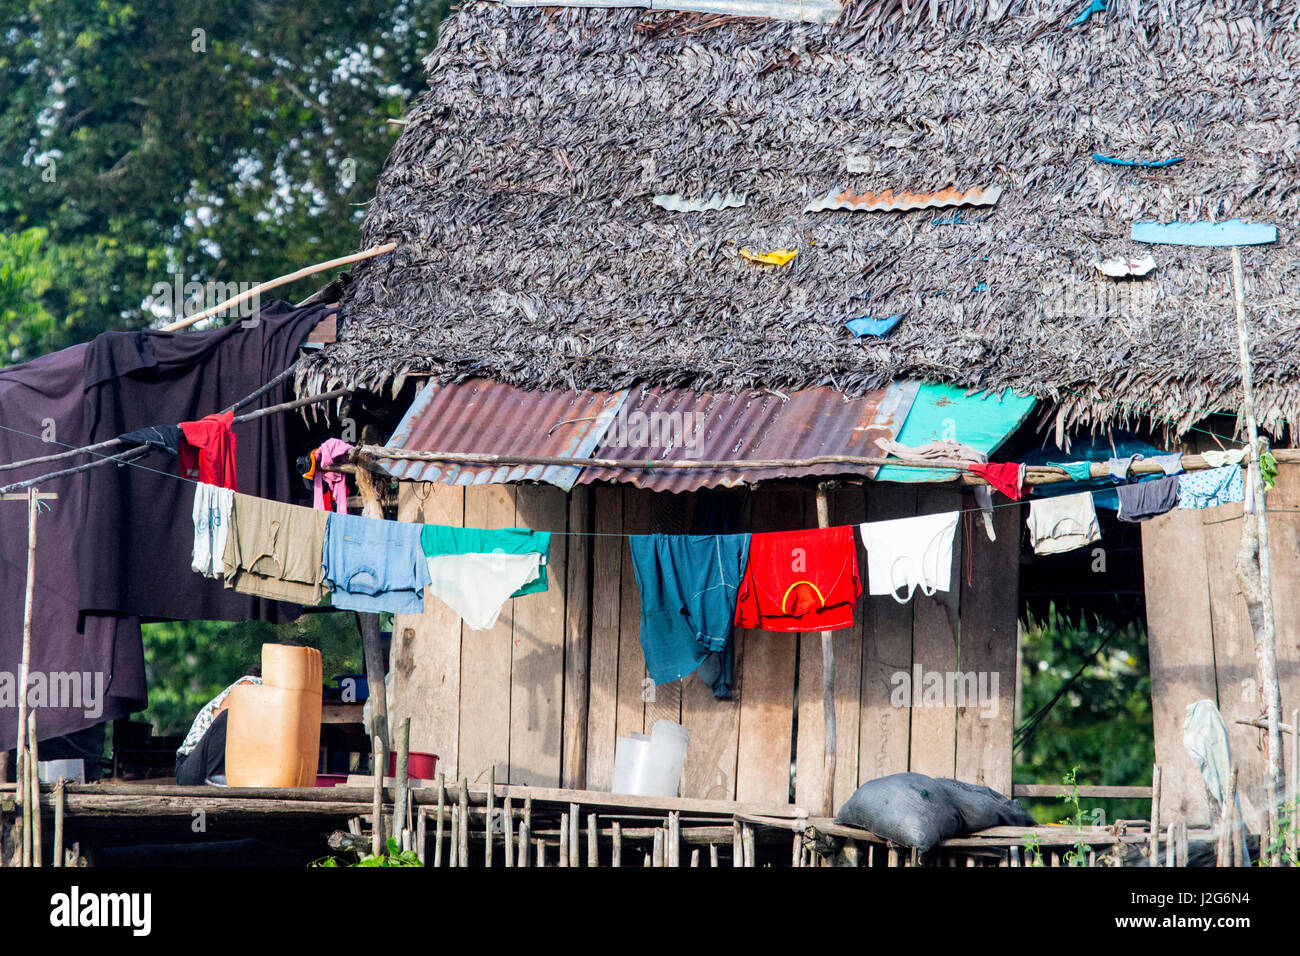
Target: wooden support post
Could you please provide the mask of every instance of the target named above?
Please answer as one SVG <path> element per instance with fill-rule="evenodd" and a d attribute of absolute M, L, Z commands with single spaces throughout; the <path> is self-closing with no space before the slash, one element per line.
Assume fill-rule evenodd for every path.
<path fill-rule="evenodd" d="M 732 841 L 733 859 L 733 867 L 744 867 L 744 862 L 743 835 L 742 822 L 737 818 L 733 818 L 733 837 Z"/>
<path fill-rule="evenodd" d="M 1246 424 L 1250 450 L 1247 479 L 1252 485 L 1254 496 L 1253 508 L 1246 510 L 1236 565 L 1236 574 L 1245 599 L 1254 638 L 1259 685 L 1266 722 L 1266 773 L 1268 816 L 1271 832 L 1278 833 L 1278 816 L 1284 790 L 1282 744 L 1280 731 L 1281 705 L 1277 666 L 1275 621 L 1271 585 L 1271 563 L 1265 489 L 1260 468 L 1260 459 L 1263 451 L 1255 414 L 1251 363 L 1244 300 L 1244 284 L 1240 251 L 1235 245 L 1231 251 L 1243 399 L 1242 416 Z"/>
<path fill-rule="evenodd" d="M 536 866 L 543 869 L 546 865 L 546 845 L 544 839 L 535 839 L 536 859 Z"/>
<path fill-rule="evenodd" d="M 459 866 L 459 839 L 460 811 L 458 805 L 453 805 L 450 810 L 450 831 L 448 845 L 448 868 L 454 868 Z"/>
<path fill-rule="evenodd" d="M 364 660 L 366 669 L 372 725 L 370 729 L 371 734 L 382 736 L 386 752 L 389 748 L 389 726 L 384 664 L 379 614 L 358 613 L 357 617 L 362 636 Z M 362 514 L 367 518 L 383 519 L 383 508 L 377 476 L 364 468 L 357 468 L 355 476 L 363 504 Z M 373 768 L 373 772 L 381 778 L 387 769 L 386 765 Z"/>
<path fill-rule="evenodd" d="M 437 816 L 435 828 L 434 868 L 442 867 L 443 849 L 444 814 L 446 801 L 445 773 L 440 773 L 439 777 L 438 790 Z"/>
<path fill-rule="evenodd" d="M 563 867 L 569 867 L 569 841 L 570 815 L 567 813 L 562 813 L 560 819 L 559 842 L 559 851 L 558 866 Z"/>
<path fill-rule="evenodd" d="M 570 826 L 568 851 L 568 866 L 576 868 L 581 865 L 580 846 L 581 820 L 581 813 L 579 804 L 570 803 Z"/>
<path fill-rule="evenodd" d="M 719 867 L 719 853 L 717 843 L 710 843 L 709 847 L 710 855 L 710 867 L 715 868 Z"/>
<path fill-rule="evenodd" d="M 31 793 L 28 783 L 30 777 L 27 766 L 27 688 L 30 664 L 35 575 L 36 539 L 39 493 L 35 486 L 27 489 L 27 558 L 24 600 L 24 615 L 17 692 L 18 715 L 16 751 L 16 776 L 18 784 L 17 796 L 23 805 L 21 817 L 21 860 L 23 867 L 31 864 L 30 855 L 32 816 L 28 803 Z M 39 809 L 35 815 L 39 819 Z"/>
<path fill-rule="evenodd" d="M 389 832 L 399 836 L 408 823 L 407 819 L 409 786 L 408 778 L 409 770 L 409 747 L 410 719 L 408 715 L 398 733 L 392 825 Z"/>
<path fill-rule="evenodd" d="M 824 758 L 823 791 L 821 797 L 821 815 L 827 817 L 834 815 L 834 788 L 837 757 L 836 750 L 836 724 L 834 682 L 835 667 L 832 631 L 823 631 L 820 635 L 822 654 L 823 710 L 824 720 Z M 816 491 L 816 509 L 819 528 L 829 528 L 829 511 L 827 485 L 821 482 Z"/>
<path fill-rule="evenodd" d="M 37 868 L 42 867 L 42 819 L 40 799 L 39 760 L 36 724 L 36 715 L 33 711 L 28 714 L 30 787 L 29 793 L 31 806 L 32 834 L 32 865 Z"/>
<path fill-rule="evenodd" d="M 1235 807 L 1238 770 L 1234 767 L 1231 772 L 1229 787 L 1220 810 L 1220 830 L 1217 843 L 1217 867 L 1231 867 L 1233 815 L 1233 807 Z"/>
<path fill-rule="evenodd" d="M 665 863 L 665 832 L 663 828 L 659 828 L 654 831 L 652 858 L 652 867 L 664 867 Z"/>
<path fill-rule="evenodd" d="M 1155 867 L 1159 866 L 1160 811 L 1161 773 L 1160 765 L 1154 765 L 1153 770 L 1153 778 L 1150 825 L 1150 843 L 1149 854 L 1150 866 Z"/>
<path fill-rule="evenodd" d="M 427 808 L 421 805 L 416 813 L 416 847 L 417 857 L 422 865 L 427 865 L 426 853 L 427 831 Z"/>
<path fill-rule="evenodd" d="M 668 815 L 667 835 L 667 859 L 669 867 L 680 867 L 680 851 L 681 845 L 680 822 L 680 813 L 671 810 Z"/>
<path fill-rule="evenodd" d="M 693 868 L 699 868 L 700 852 L 699 848 L 692 848 L 691 855 L 690 866 Z"/>
<path fill-rule="evenodd" d="M 756 866 L 756 856 L 755 833 L 752 825 L 746 822 L 742 828 L 743 833 L 744 857 L 746 867 L 752 868 Z"/>
<path fill-rule="evenodd" d="M 621 828 L 621 824 L 616 821 L 611 824 L 612 854 L 612 867 L 621 868 L 622 849 Z"/>
<path fill-rule="evenodd" d="M 521 820 L 519 825 L 518 854 L 518 865 L 521 869 L 529 867 L 530 841 L 529 825 L 525 820 Z"/>
<path fill-rule="evenodd" d="M 1188 843 L 1188 829 L 1186 820 L 1179 820 L 1177 859 L 1179 866 L 1185 867 L 1189 866 Z"/>
<path fill-rule="evenodd" d="M 460 819 L 457 853 L 458 857 L 458 867 L 469 867 L 469 834 L 470 826 L 469 803 L 469 786 L 467 777 L 462 776 L 459 797 Z"/>
<path fill-rule="evenodd" d="M 54 788 L 54 831 L 52 867 L 64 867 L 64 825 L 65 803 L 65 780 L 61 776 Z"/>
<path fill-rule="evenodd" d="M 508 869 L 514 866 L 514 848 L 513 844 L 514 822 L 512 798 L 508 795 L 504 799 L 503 829 L 504 841 L 504 857 L 505 865 Z"/>
<path fill-rule="evenodd" d="M 493 821 L 495 806 L 495 762 L 489 768 L 489 773 L 486 808 L 485 827 L 485 867 L 491 868 L 492 864 L 493 846 Z"/>
<path fill-rule="evenodd" d="M 384 838 L 383 795 L 384 770 L 386 770 L 386 752 L 383 738 L 376 733 L 372 738 L 373 742 L 372 764 L 374 769 L 373 778 L 372 813 L 372 854 L 377 856 L 384 852 L 386 845 Z"/>
<path fill-rule="evenodd" d="M 1165 866 L 1168 868 L 1173 868 L 1179 865 L 1176 851 L 1177 847 L 1177 821 L 1173 821 L 1168 825 L 1166 837 L 1166 843 Z"/>
<path fill-rule="evenodd" d="M 588 826 L 587 830 L 588 844 L 587 867 L 599 867 L 599 852 L 598 841 L 599 835 L 597 814 L 591 812 L 588 816 Z"/>

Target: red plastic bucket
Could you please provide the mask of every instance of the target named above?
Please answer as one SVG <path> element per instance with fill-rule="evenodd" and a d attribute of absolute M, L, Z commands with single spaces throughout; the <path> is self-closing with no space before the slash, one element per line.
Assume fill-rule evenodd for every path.
<path fill-rule="evenodd" d="M 410 752 L 408 758 L 408 779 L 414 779 L 431 780 L 436 778 L 435 774 L 438 758 L 436 754 L 417 752 Z M 395 776 L 397 759 L 396 753 L 389 753 L 388 776 Z"/>

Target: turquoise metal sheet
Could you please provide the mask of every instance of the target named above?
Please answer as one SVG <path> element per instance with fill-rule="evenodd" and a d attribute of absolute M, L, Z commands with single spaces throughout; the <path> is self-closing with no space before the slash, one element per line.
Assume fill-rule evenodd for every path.
<path fill-rule="evenodd" d="M 914 447 L 933 441 L 952 439 L 992 456 L 1009 436 L 1020 427 L 1035 405 L 1034 397 L 1019 395 L 1009 390 L 1001 394 L 987 393 L 968 395 L 964 389 L 949 385 L 924 383 L 920 387 L 896 440 L 901 444 Z M 930 469 L 888 465 L 879 469 L 874 480 L 906 483 L 945 481 L 955 477 L 957 472 L 946 469 Z"/>

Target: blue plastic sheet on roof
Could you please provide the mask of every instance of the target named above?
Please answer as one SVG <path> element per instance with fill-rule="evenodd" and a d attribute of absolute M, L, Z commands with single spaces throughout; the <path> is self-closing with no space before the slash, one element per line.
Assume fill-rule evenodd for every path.
<path fill-rule="evenodd" d="M 1106 12 L 1107 6 L 1107 0 L 1091 0 L 1090 5 L 1080 12 L 1078 16 L 1068 25 L 1072 27 L 1084 24 L 1090 17 L 1094 13 Z"/>
<path fill-rule="evenodd" d="M 902 314 L 894 314 L 882 319 L 875 319 L 868 316 L 846 320 L 845 325 L 855 336 L 860 337 L 865 335 L 877 337 L 885 337 L 902 319 Z"/>
<path fill-rule="evenodd" d="M 1207 247 L 1219 247 L 1269 244 L 1277 241 L 1276 225 L 1248 222 L 1238 219 L 1219 222 L 1182 222 L 1160 223 L 1152 221 L 1134 223 L 1131 228 L 1131 240 L 1139 242 Z"/>
<path fill-rule="evenodd" d="M 1161 160 L 1128 160 L 1106 156 L 1106 155 L 1095 152 L 1091 155 L 1093 160 L 1101 163 L 1129 167 L 1161 168 L 1184 162 L 1184 157 L 1179 156 Z"/>
<path fill-rule="evenodd" d="M 920 388 L 896 440 L 903 445 L 914 447 L 933 441 L 952 439 L 991 456 L 1024 421 L 1037 402 L 1033 397 L 1019 395 L 1009 390 L 1001 394 L 989 393 L 967 395 L 965 389 L 949 385 L 924 383 Z M 951 480 L 957 472 L 945 469 L 924 469 L 898 465 L 886 465 L 879 470 L 875 480 L 909 483 Z"/>

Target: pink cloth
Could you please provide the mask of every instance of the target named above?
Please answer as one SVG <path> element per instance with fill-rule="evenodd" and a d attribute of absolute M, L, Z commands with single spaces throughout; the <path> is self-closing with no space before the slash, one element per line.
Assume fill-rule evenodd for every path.
<path fill-rule="evenodd" d="M 339 513 L 347 513 L 347 500 L 346 475 L 336 472 L 325 472 L 324 468 L 348 457 L 353 450 L 353 446 L 341 440 L 330 438 L 317 448 L 317 466 L 313 481 L 313 507 L 320 510 L 325 510 L 325 485 L 329 486 L 330 493 L 334 501 L 334 510 Z"/>

